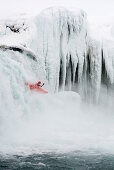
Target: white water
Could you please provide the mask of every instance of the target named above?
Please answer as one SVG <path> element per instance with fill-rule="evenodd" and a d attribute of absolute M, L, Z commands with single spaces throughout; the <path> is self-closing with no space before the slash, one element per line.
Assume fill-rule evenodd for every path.
<path fill-rule="evenodd" d="M 53 57 L 54 51 L 51 54 L 53 47 L 51 43 L 42 44 L 46 42 L 43 41 L 38 44 L 40 37 L 42 41 L 42 34 L 37 38 L 36 30 L 28 28 L 27 32 L 22 31 L 19 35 L 6 31 L 7 34 L 1 35 L 1 40 L 7 44 L 7 40 L 12 44 L 21 47 L 18 45 L 27 45 L 31 47 L 35 52 L 38 62 L 36 62 L 24 54 L 11 50 L 6 50 L 2 49 L 0 52 L 0 76 L 1 80 L 0 85 L 0 152 L 8 152 L 12 153 L 19 152 L 25 152 L 56 151 L 86 150 L 91 149 L 101 149 L 109 151 L 114 151 L 114 136 L 113 134 L 114 130 L 113 112 L 110 107 L 107 107 L 107 104 L 112 106 L 114 100 L 113 95 L 107 99 L 107 88 L 102 88 L 99 85 L 98 90 L 103 89 L 100 96 L 100 102 L 102 99 L 103 107 L 97 106 L 89 106 L 88 104 L 84 104 L 78 94 L 74 92 L 60 92 L 56 94 L 51 94 L 51 90 L 55 88 L 56 82 L 59 78 L 58 72 L 60 68 Z M 91 65 L 91 70 L 97 72 L 96 83 L 100 84 L 101 68 L 101 64 L 99 52 L 101 48 L 96 48 L 97 44 L 93 45 L 92 52 L 97 56 Z M 39 80 L 46 83 L 45 84 L 44 88 L 49 91 L 49 95 L 41 95 L 29 89 L 29 88 L 25 86 L 25 82 L 29 82 L 34 83 Z M 51 80 L 52 84 L 51 89 L 45 77 L 47 72 L 49 72 L 49 81 Z M 47 53 L 45 48 L 47 44 L 49 45 L 51 56 Z M 48 57 L 46 66 L 44 63 L 44 52 Z M 86 32 L 82 29 L 84 35 L 77 39 L 73 40 L 81 43 L 80 38 L 84 36 Z M 113 80 L 113 64 L 112 66 L 112 71 L 109 70 L 110 75 L 112 75 L 112 82 Z M 61 62 L 60 61 L 59 55 L 57 55 L 58 58 L 57 63 Z M 56 70 L 55 65 L 58 71 L 53 73 L 53 69 Z M 82 49 L 82 54 L 85 49 L 85 45 Z M 93 89 L 95 93 L 97 93 L 97 89 Z M 46 36 L 48 37 L 48 32 L 46 32 Z M 66 75 L 63 75 L 64 81 Z M 108 64 L 107 69 L 109 68 L 110 64 Z M 33 24 L 31 28 L 35 28 Z M 78 70 L 81 75 L 83 73 Z M 42 55 L 37 56 L 37 53 Z M 83 56 L 80 54 L 79 58 Z M 79 59 L 81 63 L 83 60 Z M 68 46 L 71 47 L 72 43 Z M 95 61 L 96 65 L 93 65 Z M 86 91 L 88 92 L 89 87 Z M 26 39 L 23 38 L 24 35 Z M 48 40 L 52 43 L 50 39 Z M 63 49 L 64 52 L 65 47 Z M 69 79 L 70 83 L 71 79 Z"/>
<path fill-rule="evenodd" d="M 74 92 L 60 92 L 56 94 L 41 95 L 36 92 L 28 90 L 30 89 L 24 86 L 25 81 L 30 79 L 34 81 L 38 77 L 38 73 L 35 69 L 35 62 L 28 58 L 17 52 L 15 53 L 7 51 L 9 52 L 0 52 L 0 64 L 1 62 L 0 73 L 1 80 L 0 87 L 0 152 L 7 153 L 26 153 L 46 151 L 66 151 L 91 149 L 91 148 L 95 149 L 114 150 L 113 144 L 114 138 L 113 134 L 114 128 L 113 119 L 114 117 L 112 113 L 107 110 L 98 108 L 91 106 L 87 106 L 81 102 L 81 100 L 78 94 Z M 17 57 L 15 62 L 15 56 Z"/>

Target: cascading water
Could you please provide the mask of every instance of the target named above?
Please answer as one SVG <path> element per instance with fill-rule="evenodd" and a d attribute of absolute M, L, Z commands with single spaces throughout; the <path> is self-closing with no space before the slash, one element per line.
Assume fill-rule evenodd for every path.
<path fill-rule="evenodd" d="M 113 117 L 112 110 L 114 98 L 113 91 L 114 87 L 113 83 L 114 79 L 114 65 L 113 48 L 106 48 L 104 44 L 102 48 L 100 43 L 90 38 L 87 26 L 86 14 L 82 11 L 79 11 L 75 13 L 62 8 L 62 9 L 55 8 L 43 11 L 40 15 L 33 19 L 28 20 L 20 19 L 18 23 L 16 20 L 1 22 L 0 39 L 0 76 L 1 80 L 0 87 L 0 152 L 22 153 L 38 153 L 42 151 L 46 152 L 55 151 L 67 151 L 95 149 L 112 150 L 114 151 L 113 143 L 114 139 L 113 134 Z M 25 84 L 27 82 L 35 83 L 39 80 L 46 83 L 45 84 L 44 88 L 49 91 L 49 95 L 42 95 L 30 90 Z M 80 98 L 84 98 L 91 102 L 96 101 L 104 106 L 109 103 L 110 107 L 104 108 L 83 103 Z"/>

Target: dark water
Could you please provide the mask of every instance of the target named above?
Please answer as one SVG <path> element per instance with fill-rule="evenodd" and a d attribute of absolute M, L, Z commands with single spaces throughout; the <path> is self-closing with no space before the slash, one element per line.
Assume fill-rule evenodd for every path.
<path fill-rule="evenodd" d="M 6 156 L 0 155 L 0 170 L 114 170 L 114 155 L 112 154 L 103 154 L 99 153 L 89 154 L 83 153 L 79 151 L 77 151 L 77 152 L 57 154 L 58 153 L 50 153 L 34 154 L 26 156 L 18 155 L 12 155 L 14 156 L 8 155 L 4 155 Z"/>

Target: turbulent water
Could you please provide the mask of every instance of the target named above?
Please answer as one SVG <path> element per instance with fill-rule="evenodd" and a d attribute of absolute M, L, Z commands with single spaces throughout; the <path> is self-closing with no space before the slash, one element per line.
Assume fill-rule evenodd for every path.
<path fill-rule="evenodd" d="M 65 170 L 72 170 L 70 169 L 77 170 L 103 170 L 113 170 L 114 168 L 114 155 L 110 154 L 107 157 L 107 154 L 103 153 L 96 152 L 90 153 L 89 154 L 85 152 L 75 151 L 77 152 L 61 153 L 50 153 L 34 154 L 25 156 L 21 155 L 7 156 L 0 156 L 0 168 L 4 170 L 5 169 L 12 169 L 12 170 L 16 169 L 33 170 L 31 169 L 42 170 Z"/>
<path fill-rule="evenodd" d="M 4 170 L 9 169 L 11 170 L 16 169 L 55 169 L 60 170 L 65 169 L 80 169 L 84 170 L 89 169 L 113 169 L 114 165 L 113 159 L 114 147 L 113 143 L 114 139 L 113 132 L 114 126 L 113 121 L 114 117 L 111 107 L 106 108 L 104 102 L 103 107 L 99 106 L 94 106 L 83 103 L 79 95 L 75 92 L 65 91 L 67 92 L 61 92 L 54 94 L 42 95 L 30 90 L 25 84 L 26 79 L 30 78 L 34 80 L 38 75 L 38 71 L 35 62 L 22 55 L 16 54 L 19 61 L 15 61 L 15 55 L 6 52 L 1 54 L 1 78 L 2 82 L 0 86 L 1 94 L 0 130 L 0 168 Z"/>

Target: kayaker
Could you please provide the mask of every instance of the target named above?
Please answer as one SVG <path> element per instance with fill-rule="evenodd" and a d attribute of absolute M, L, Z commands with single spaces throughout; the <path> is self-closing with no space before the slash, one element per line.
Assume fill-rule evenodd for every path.
<path fill-rule="evenodd" d="M 35 85 L 39 87 L 41 87 L 45 84 L 43 82 L 42 86 L 40 81 L 35 84 Z"/>

